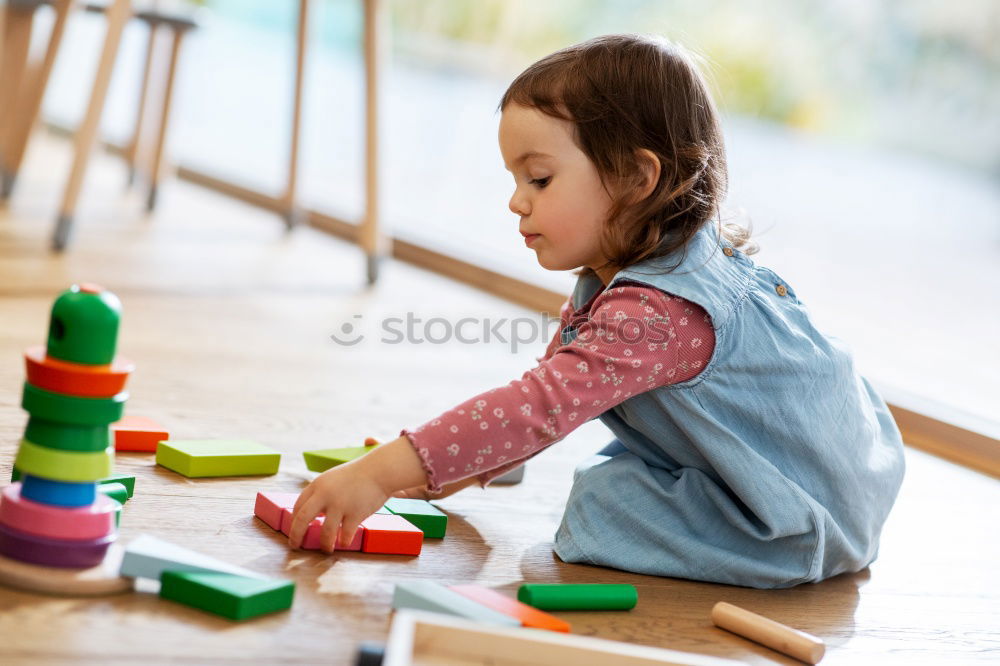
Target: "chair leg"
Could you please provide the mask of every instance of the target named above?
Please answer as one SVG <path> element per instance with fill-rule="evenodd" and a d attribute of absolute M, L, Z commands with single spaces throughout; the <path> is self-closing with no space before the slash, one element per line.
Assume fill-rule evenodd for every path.
<path fill-rule="evenodd" d="M 46 51 L 41 64 L 34 68 L 25 76 L 19 93 L 18 108 L 10 123 L 4 147 L 4 155 L 6 176 L 5 183 L 7 196 L 19 171 L 29 140 L 40 110 L 49 77 L 63 37 L 68 16 L 73 4 L 73 0 L 57 0 L 53 5 L 55 20 L 50 31 Z"/>
<path fill-rule="evenodd" d="M 106 11 L 107 23 L 107 31 L 87 110 L 82 123 L 76 132 L 73 163 L 60 207 L 53 239 L 53 248 L 58 251 L 65 248 L 71 230 L 73 217 L 87 164 L 97 133 L 99 123 L 124 27 L 131 14 L 131 4 L 129 0 L 113 0 Z"/>
<path fill-rule="evenodd" d="M 126 147 L 124 155 L 128 169 L 127 185 L 130 187 L 135 183 L 137 156 L 141 141 L 143 121 L 146 111 L 146 107 L 156 36 L 156 27 L 151 24 L 149 28 L 142 79 L 134 130 L 130 141 Z"/>
<path fill-rule="evenodd" d="M 173 31 L 170 57 L 163 98 L 163 105 L 160 117 L 156 143 L 154 148 L 149 170 L 150 186 L 146 206 L 147 212 L 151 212 L 155 207 L 160 176 L 171 108 L 176 71 L 183 34 L 181 31 Z"/>
<path fill-rule="evenodd" d="M 0 199 L 6 199 L 10 194 L 13 184 L 14 174 L 11 168 L 11 149 L 13 128 L 18 111 L 21 106 L 26 79 L 25 72 L 35 9 L 13 6 L 7 2 L 3 8 L 2 60 L 0 58 L 0 95 L 11 102 L 0 105 L 0 184 Z"/>

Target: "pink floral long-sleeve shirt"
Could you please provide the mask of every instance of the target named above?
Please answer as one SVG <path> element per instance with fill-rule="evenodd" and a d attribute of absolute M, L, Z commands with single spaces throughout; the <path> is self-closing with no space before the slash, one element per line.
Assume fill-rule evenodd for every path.
<path fill-rule="evenodd" d="M 599 292 L 575 312 L 568 300 L 561 309 L 561 325 L 536 367 L 524 373 L 520 379 L 476 396 L 415 429 L 402 429 L 421 459 L 431 493 L 440 491 L 443 485 L 477 474 L 482 485 L 523 463 L 587 421 L 639 393 L 694 378 L 708 362 L 714 349 L 715 337 L 710 318 L 700 305 L 637 283 L 623 283 Z M 568 344 L 562 344 L 561 332 L 567 325 L 577 329 L 577 338 Z"/>

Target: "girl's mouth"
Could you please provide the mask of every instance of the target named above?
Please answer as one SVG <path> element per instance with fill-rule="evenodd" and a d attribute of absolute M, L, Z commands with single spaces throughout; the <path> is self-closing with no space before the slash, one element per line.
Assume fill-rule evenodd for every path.
<path fill-rule="evenodd" d="M 540 234 L 529 234 L 524 237 L 524 239 L 526 246 L 530 247 L 534 240 L 540 237 Z"/>

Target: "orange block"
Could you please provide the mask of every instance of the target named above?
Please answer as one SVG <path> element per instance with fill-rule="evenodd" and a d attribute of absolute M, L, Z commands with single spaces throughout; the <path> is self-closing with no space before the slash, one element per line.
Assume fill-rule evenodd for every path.
<path fill-rule="evenodd" d="M 423 532 L 400 516 L 391 514 L 375 514 L 362 521 L 361 526 L 365 528 L 361 551 L 369 553 L 417 555 L 421 552 L 423 538 Z"/>
<path fill-rule="evenodd" d="M 169 432 L 161 425 L 148 417 L 140 416 L 125 416 L 120 420 L 110 425 L 114 439 L 115 451 L 132 451 L 155 452 L 160 441 L 169 440 Z"/>
<path fill-rule="evenodd" d="M 135 368 L 133 363 L 119 356 L 115 358 L 111 364 L 99 365 L 92 365 L 69 362 L 48 357 L 44 346 L 39 345 L 25 349 L 26 376 L 29 383 L 39 388 L 57 393 L 88 397 L 111 397 L 123 391 L 128 376 Z"/>
<path fill-rule="evenodd" d="M 568 623 L 556 617 L 504 595 L 492 589 L 474 585 L 459 585 L 448 587 L 453 591 L 482 605 L 519 620 L 524 627 L 534 628 L 569 633 L 571 628 Z"/>

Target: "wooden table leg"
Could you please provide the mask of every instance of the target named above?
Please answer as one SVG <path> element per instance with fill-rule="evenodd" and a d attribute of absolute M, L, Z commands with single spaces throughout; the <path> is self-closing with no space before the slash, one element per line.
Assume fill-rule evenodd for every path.
<path fill-rule="evenodd" d="M 383 56 L 385 27 L 388 18 L 385 3 L 381 0 L 363 0 L 364 4 L 365 116 L 365 213 L 359 229 L 359 242 L 366 255 L 366 275 L 368 284 L 374 284 L 377 280 L 380 263 L 386 252 L 387 240 L 379 231 L 378 186 L 378 133 L 379 117 L 378 94 Z"/>
<path fill-rule="evenodd" d="M 153 150 L 149 167 L 149 176 L 150 182 L 146 205 L 146 209 L 149 213 L 154 209 L 157 197 L 159 180 L 162 166 L 165 142 L 173 97 L 174 85 L 178 60 L 182 41 L 184 36 L 184 31 L 178 30 L 172 30 L 172 39 L 171 50 L 163 97 L 163 104 L 159 121 L 156 143 Z"/>
<path fill-rule="evenodd" d="M 88 106 L 83 121 L 77 131 L 74 143 L 74 159 L 60 207 L 53 239 L 53 249 L 63 250 L 68 239 L 79 194 L 90 154 L 96 139 L 100 118 L 114 66 L 124 27 L 131 15 L 131 0 L 113 0 L 106 11 L 107 31 Z"/>

